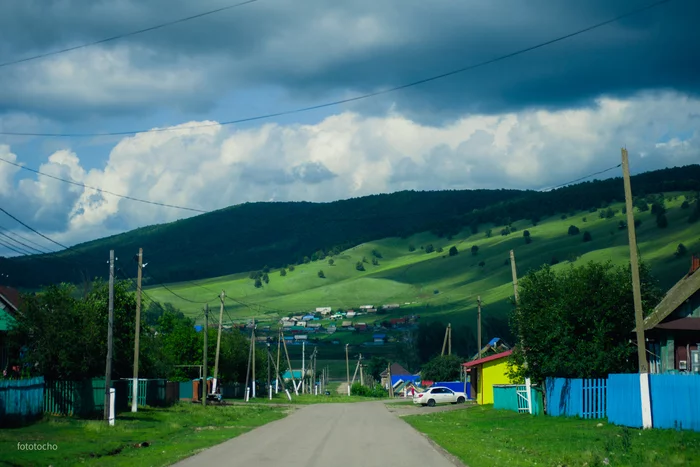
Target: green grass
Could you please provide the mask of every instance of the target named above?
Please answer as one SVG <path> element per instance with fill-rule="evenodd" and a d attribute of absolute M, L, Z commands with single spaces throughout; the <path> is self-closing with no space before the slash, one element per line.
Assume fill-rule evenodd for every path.
<path fill-rule="evenodd" d="M 611 466 L 625 466 L 634 467 L 646 465 L 685 466 L 700 466 L 700 433 L 665 430 L 640 430 L 617 427 L 603 422 L 603 426 L 598 427 L 599 420 L 585 420 L 573 418 L 533 416 L 507 411 L 494 410 L 491 406 L 478 406 L 471 409 L 417 416 L 408 416 L 403 419 L 471 467 L 520 467 L 540 465 L 553 466 L 604 466 L 606 458 Z"/>
<path fill-rule="evenodd" d="M 192 300 L 212 299 L 221 288 L 230 296 L 251 306 L 227 301 L 226 320 L 243 321 L 254 317 L 273 326 L 282 315 L 307 312 L 321 306 L 346 309 L 368 304 L 400 303 L 402 308 L 389 314 L 354 318 L 355 322 L 371 322 L 418 312 L 423 320 L 451 321 L 454 325 L 467 324 L 471 326 L 476 322 L 476 299 L 480 294 L 487 316 L 503 318 L 510 310 L 508 299 L 512 294 L 510 267 L 506 263 L 510 249 L 514 249 L 519 275 L 548 262 L 555 256 L 560 262 L 553 269 L 564 269 L 570 262 L 605 261 L 609 259 L 618 265 L 627 262 L 629 253 L 627 231 L 618 229 L 618 222 L 626 218 L 619 211 L 613 219 L 600 219 L 598 213 L 580 212 L 563 220 L 557 215 L 543 220 L 536 226 L 525 220 L 514 222 L 517 231 L 507 236 L 499 235 L 502 226 L 481 225 L 479 233 L 472 235 L 467 229 L 451 240 L 423 233 L 405 239 L 388 238 L 360 245 L 336 255 L 334 267 L 323 260 L 299 266 L 284 277 L 272 270 L 269 284 L 257 290 L 246 274 L 197 281 L 214 292 L 186 282 L 169 285 L 176 293 Z M 697 226 L 687 223 L 688 210 L 679 208 L 684 198 L 681 194 L 675 201 L 667 201 L 668 228 L 659 230 L 651 213 L 635 213 L 644 222 L 637 230 L 638 244 L 644 261 L 650 264 L 662 287 L 669 288 L 688 271 L 689 258 L 676 258 L 673 253 L 679 243 L 684 243 L 689 251 L 700 250 L 700 237 Z M 201 307 L 177 298 L 161 287 L 147 288 L 147 294 L 155 300 L 172 303 L 191 316 L 201 316 Z M 352 340 L 371 341 L 371 335 L 356 335 L 338 332 L 322 339 L 339 339 L 343 344 Z M 425 253 L 420 247 L 429 244 L 445 249 L 442 253 Z M 378 266 L 371 265 L 372 249 L 378 249 L 383 257 Z M 368 260 L 364 272 L 357 271 L 354 264 L 365 256 Z M 567 235 L 568 226 L 577 225 L 582 233 L 576 236 Z M 461 251 L 456 257 L 450 257 L 446 254 L 453 244 Z M 525 245 L 523 229 L 530 230 L 533 242 Z M 584 230 L 590 232 L 594 239 L 586 244 L 582 240 Z M 475 257 L 469 250 L 473 244 L 480 248 Z M 321 280 L 316 274 L 322 268 L 327 278 Z M 488 239 L 483 233 L 491 227 L 493 236 Z M 416 251 L 408 252 L 409 243 L 416 246 Z M 623 204 L 619 203 L 612 208 L 620 211 Z"/>
<path fill-rule="evenodd" d="M 301 394 L 297 396 L 290 390 L 292 401 L 290 402 L 284 393 L 273 395 L 272 400 L 260 397 L 255 399 L 251 399 L 247 404 L 252 405 L 278 404 L 303 405 L 333 403 L 346 403 L 369 402 L 383 400 L 375 398 L 356 396 L 355 395 L 349 396 L 337 393 L 337 386 L 335 390 L 328 389 L 332 394 L 328 396 L 322 395 L 317 395 Z"/>
<path fill-rule="evenodd" d="M 149 465 L 154 466 L 169 465 L 200 450 L 220 443 L 264 424 L 284 417 L 286 412 L 281 408 L 260 406 L 216 406 L 204 408 L 200 405 L 180 404 L 167 409 L 141 408 L 137 414 L 126 413 L 119 415 L 113 428 L 100 421 L 90 421 L 53 417 L 23 428 L 0 430 L 0 466 L 63 466 L 83 465 L 116 466 Z M 55 451 L 19 451 L 17 443 L 50 443 L 58 447 Z M 133 445 L 148 441 L 151 446 L 138 448 Z"/>

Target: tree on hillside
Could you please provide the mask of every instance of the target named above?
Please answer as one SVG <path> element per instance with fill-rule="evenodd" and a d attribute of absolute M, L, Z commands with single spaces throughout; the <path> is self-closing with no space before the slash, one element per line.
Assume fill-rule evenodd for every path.
<path fill-rule="evenodd" d="M 627 223 L 625 221 L 621 220 L 620 220 L 618 224 L 618 230 L 625 230 L 627 227 Z"/>
<path fill-rule="evenodd" d="M 442 253 L 444 251 L 443 247 L 438 247 L 436 250 L 437 253 Z"/>
<path fill-rule="evenodd" d="M 548 377 L 581 378 L 603 377 L 611 373 L 627 373 L 636 371 L 635 347 L 629 344 L 630 335 L 635 323 L 632 290 L 631 271 L 629 267 L 614 267 L 611 263 L 601 264 L 592 262 L 578 267 L 572 266 L 557 275 L 548 265 L 530 273 L 520 281 L 518 306 L 512 316 L 511 327 L 517 334 L 512 360 L 516 365 L 510 370 L 516 378 L 528 377 L 541 384 Z M 646 316 L 660 300 L 661 295 L 646 265 L 642 264 L 640 273 L 643 307 Z"/>
<path fill-rule="evenodd" d="M 579 228 L 574 225 L 571 225 L 568 229 L 568 235 L 572 236 L 577 235 L 581 232 L 580 231 Z"/>
<path fill-rule="evenodd" d="M 680 243 L 677 247 L 677 249 L 675 253 L 675 256 L 680 257 L 686 255 L 687 251 L 687 249 L 684 244 Z"/>
<path fill-rule="evenodd" d="M 372 256 L 373 256 L 380 259 L 383 257 L 381 253 L 376 249 L 373 249 L 371 252 Z"/>
<path fill-rule="evenodd" d="M 687 209 L 691 206 L 690 205 L 688 201 L 689 200 L 684 200 L 682 204 L 681 205 L 681 209 Z"/>
<path fill-rule="evenodd" d="M 255 279 L 254 286 L 257 288 L 261 288 L 262 286 L 262 280 L 260 278 L 256 278 L 258 279 Z"/>
<path fill-rule="evenodd" d="M 434 246 L 432 244 L 428 244 L 425 248 L 425 250 L 423 250 L 427 253 L 431 253 L 434 252 Z"/>
<path fill-rule="evenodd" d="M 266 273 L 265 272 L 262 276 L 262 279 L 264 283 L 268 284 L 269 282 L 269 275 Z"/>
<path fill-rule="evenodd" d="M 378 356 L 374 356 L 367 361 L 366 366 L 368 373 L 377 381 L 381 381 L 381 373 L 388 369 L 389 362 L 386 358 Z"/>
<path fill-rule="evenodd" d="M 582 220 L 582 222 L 586 223 L 587 221 L 587 217 L 583 217 Z"/>
<path fill-rule="evenodd" d="M 449 256 L 456 256 L 458 253 L 458 251 L 456 246 L 452 246 L 449 250 Z"/>
<path fill-rule="evenodd" d="M 592 241 L 592 236 L 590 232 L 588 231 L 584 231 L 583 238 L 583 242 L 588 242 Z"/>
<path fill-rule="evenodd" d="M 410 251 L 408 252 L 414 252 L 416 249 L 414 245 L 413 244 L 409 244 L 408 250 Z"/>
<path fill-rule="evenodd" d="M 688 221 L 690 223 L 694 223 L 700 220 L 700 200 L 696 200 L 693 204 L 694 204 L 694 208 L 689 216 Z"/>
<path fill-rule="evenodd" d="M 362 259 L 362 263 L 368 263 L 368 261 L 365 255 L 364 257 L 363 255 Z"/>
<path fill-rule="evenodd" d="M 611 208 L 607 208 L 605 211 L 605 218 L 613 218 L 615 215 L 615 211 Z"/>
<path fill-rule="evenodd" d="M 530 244 L 532 241 L 531 235 L 529 231 L 528 230 L 524 230 L 523 232 L 523 236 L 526 244 Z"/>
<path fill-rule="evenodd" d="M 280 270 L 280 276 L 284 277 L 285 275 L 286 277 L 287 273 L 286 268 L 285 270 L 284 268 Z"/>
<path fill-rule="evenodd" d="M 334 259 L 333 260 L 332 258 L 328 260 L 328 264 L 331 266 L 333 266 L 335 262 Z"/>
<path fill-rule="evenodd" d="M 421 379 L 437 382 L 446 382 L 458 380 L 460 375 L 461 367 L 463 359 L 455 354 L 451 355 L 437 356 L 422 366 L 421 373 Z"/>
<path fill-rule="evenodd" d="M 478 264 L 478 266 L 483 267 L 485 266 L 485 261 L 480 261 Z"/>
<path fill-rule="evenodd" d="M 319 278 L 325 278 L 325 274 L 324 274 L 323 270 L 319 270 L 318 273 L 317 272 Z"/>
<path fill-rule="evenodd" d="M 478 253 L 479 247 L 477 245 L 473 245 L 471 248 L 471 251 L 472 255 L 476 256 Z"/>
<path fill-rule="evenodd" d="M 287 268 L 290 272 L 295 270 L 295 266 L 292 264 L 288 265 L 288 268 Z"/>
<path fill-rule="evenodd" d="M 665 206 L 661 203 L 663 202 L 655 202 L 654 204 L 653 202 L 651 209 L 651 213 L 652 215 L 656 215 L 657 217 L 661 214 L 664 214 L 666 211 Z"/>
<path fill-rule="evenodd" d="M 668 221 L 664 212 L 660 212 L 657 216 L 656 221 L 658 227 L 662 229 L 667 228 L 668 224 Z"/>
<path fill-rule="evenodd" d="M 491 238 L 492 236 L 492 229 L 488 229 L 485 234 L 486 239 L 487 238 Z"/>
<path fill-rule="evenodd" d="M 378 258 L 374 257 L 372 259 L 372 264 L 376 266 L 380 265 L 379 264 Z"/>
<path fill-rule="evenodd" d="M 362 261 L 358 261 L 356 264 L 356 270 L 361 271 L 365 271 L 365 269 L 364 265 Z"/>
<path fill-rule="evenodd" d="M 304 264 L 307 264 L 311 262 L 310 258 L 308 256 L 304 256 L 303 260 Z"/>
<path fill-rule="evenodd" d="M 509 228 L 508 227 L 504 227 L 506 228 L 501 229 L 500 233 L 502 236 L 506 236 L 510 234 L 511 233 Z"/>
<path fill-rule="evenodd" d="M 265 274 L 270 272 L 270 267 L 266 265 L 265 265 L 262 270 L 262 274 L 263 273 Z"/>

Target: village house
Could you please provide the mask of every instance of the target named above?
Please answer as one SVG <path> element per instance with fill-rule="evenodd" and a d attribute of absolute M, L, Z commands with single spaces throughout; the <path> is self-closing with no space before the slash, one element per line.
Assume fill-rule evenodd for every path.
<path fill-rule="evenodd" d="M 358 308 L 361 310 L 366 310 L 374 308 L 374 306 L 372 305 L 363 305 Z"/>
<path fill-rule="evenodd" d="M 347 319 L 348 318 L 352 318 L 356 316 L 356 312 L 352 311 L 348 311 L 346 314 Z"/>
<path fill-rule="evenodd" d="M 494 401 L 493 386 L 503 384 L 511 384 L 512 382 L 508 375 L 508 358 L 512 353 L 512 349 L 507 351 L 498 353 L 462 364 L 464 369 L 467 374 L 470 382 L 471 392 L 468 397 L 475 400 L 478 404 L 492 404 Z"/>
<path fill-rule="evenodd" d="M 382 309 L 389 310 L 396 309 L 400 308 L 400 305 L 396 303 L 392 303 L 394 304 L 386 304 L 382 306 Z"/>
<path fill-rule="evenodd" d="M 648 361 L 650 373 L 700 373 L 700 304 L 700 258 L 692 256 L 690 272 L 686 275 L 671 288 L 649 316 L 644 321 L 644 327 Z"/>
<path fill-rule="evenodd" d="M 7 367 L 9 358 L 9 350 L 7 338 L 8 333 L 14 324 L 19 308 L 20 296 L 18 291 L 10 287 L 0 286 L 0 369 L 3 370 Z"/>
<path fill-rule="evenodd" d="M 391 373 L 391 382 L 392 386 L 401 381 L 413 381 L 420 380 L 420 377 L 411 373 L 398 363 L 393 363 L 389 366 Z M 384 370 L 380 375 L 382 387 L 388 388 L 389 380 L 389 375 L 388 370 Z"/>
<path fill-rule="evenodd" d="M 315 309 L 316 313 L 319 313 L 323 315 L 327 315 L 331 313 L 332 311 L 331 307 L 318 307 Z"/>
<path fill-rule="evenodd" d="M 373 337 L 373 341 L 375 345 L 382 345 L 385 343 L 386 335 L 387 334 L 374 334 Z"/>
<path fill-rule="evenodd" d="M 367 324 L 365 323 L 358 323 L 355 325 L 355 329 L 361 332 L 367 331 Z"/>

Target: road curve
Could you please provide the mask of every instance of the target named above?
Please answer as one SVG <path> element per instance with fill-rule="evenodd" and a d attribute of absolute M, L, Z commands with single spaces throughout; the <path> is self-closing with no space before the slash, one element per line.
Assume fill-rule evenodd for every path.
<path fill-rule="evenodd" d="M 328 404 L 309 405 L 297 410 L 284 419 L 266 425 L 225 442 L 175 464 L 178 467 L 206 466 L 285 467 L 391 467 L 395 466 L 408 467 L 455 467 L 454 463 L 440 453 L 429 441 L 400 419 L 390 413 L 381 401 L 366 403 Z"/>

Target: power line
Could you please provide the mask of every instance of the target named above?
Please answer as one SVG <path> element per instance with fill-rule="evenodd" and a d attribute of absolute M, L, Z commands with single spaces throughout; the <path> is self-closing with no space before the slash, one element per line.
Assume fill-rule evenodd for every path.
<path fill-rule="evenodd" d="M 579 178 L 550 188 L 542 189 L 538 191 L 549 191 L 553 190 L 575 183 L 600 174 L 605 173 L 611 170 L 621 167 L 622 164 L 618 164 L 608 168 Z"/>
<path fill-rule="evenodd" d="M 21 255 L 32 254 L 24 250 L 20 247 L 15 247 L 9 244 L 2 240 L 0 240 L 0 246 L 2 246 Z"/>
<path fill-rule="evenodd" d="M 199 209 L 174 205 L 146 200 L 116 193 L 103 189 L 87 185 L 71 180 L 65 179 L 45 173 L 5 159 L 0 158 L 0 161 L 40 175 L 77 186 L 97 191 L 103 193 L 130 200 L 158 206 L 166 207 L 184 210 L 201 213 L 205 213 L 209 211 Z"/>
<path fill-rule="evenodd" d="M 198 304 L 206 304 L 211 303 L 219 298 L 217 297 L 211 300 L 205 301 L 198 301 L 189 299 L 178 294 L 171 289 L 167 286 L 159 281 L 148 271 L 148 276 L 155 281 L 156 285 L 158 285 L 162 287 L 170 293 L 180 299 L 191 303 Z"/>
<path fill-rule="evenodd" d="M 353 97 L 296 109 L 216 123 L 185 126 L 174 128 L 158 128 L 147 130 L 137 130 L 97 133 L 36 133 L 14 132 L 0 132 L 0 135 L 44 137 L 75 137 L 121 136 L 152 132 L 179 131 L 243 123 L 310 111 L 358 101 L 398 91 L 483 67 L 501 61 L 589 32 L 596 29 L 670 2 L 672 0 L 660 0 L 649 5 L 635 9 L 610 19 L 559 37 L 503 55 L 458 69 L 405 84 L 382 90 Z"/>
<path fill-rule="evenodd" d="M 46 252 L 37 249 L 12 237 L 1 231 L 0 231 L 0 235 L 16 243 L 25 247 L 29 250 L 33 250 L 39 254 L 46 254 Z M 0 230 L 7 230 L 1 227 L 0 226 Z M 35 254 L 30 251 L 29 254 Z"/>
<path fill-rule="evenodd" d="M 26 224 L 5 210 L 4 208 L 0 207 L 0 211 L 1 211 L 14 220 L 36 234 L 65 249 L 69 249 L 70 248 L 52 239 L 31 227 Z"/>
<path fill-rule="evenodd" d="M 163 28 L 199 18 L 256 2 L 258 0 L 249 0 L 241 3 L 226 6 L 175 20 L 174 20 L 131 32 L 119 34 L 111 37 L 75 46 L 49 52 L 8 62 L 0 63 L 0 68 L 31 61 L 68 52 L 125 38 Z"/>
<path fill-rule="evenodd" d="M 40 244 L 30 239 L 23 236 L 18 233 L 2 227 L 0 227 L 0 230 L 2 230 L 11 234 L 12 235 L 17 237 L 38 247 L 44 249 L 48 253 L 53 253 L 52 251 Z"/>

